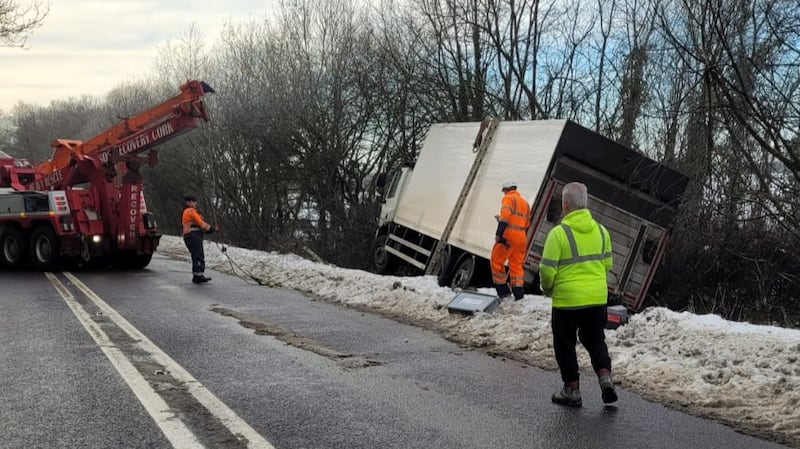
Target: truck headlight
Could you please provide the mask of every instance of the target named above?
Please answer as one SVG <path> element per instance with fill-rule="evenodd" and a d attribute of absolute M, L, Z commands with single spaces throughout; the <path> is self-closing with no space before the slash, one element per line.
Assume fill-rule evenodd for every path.
<path fill-rule="evenodd" d="M 157 227 L 157 223 L 155 217 L 155 215 L 151 213 L 145 213 L 143 216 L 143 221 L 145 229 L 149 230 L 156 229 Z"/>
<path fill-rule="evenodd" d="M 73 231 L 74 229 L 72 218 L 69 216 L 62 216 L 59 220 L 63 231 L 68 232 Z"/>

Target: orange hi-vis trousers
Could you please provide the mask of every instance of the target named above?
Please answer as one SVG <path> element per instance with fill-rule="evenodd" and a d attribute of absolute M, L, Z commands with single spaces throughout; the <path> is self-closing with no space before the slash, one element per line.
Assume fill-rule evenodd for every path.
<path fill-rule="evenodd" d="M 490 262 L 493 281 L 494 285 L 506 284 L 508 278 L 512 287 L 523 287 L 524 279 L 523 265 L 526 253 L 526 234 L 523 230 L 507 229 L 504 234 L 508 246 L 496 242 L 492 249 Z M 507 274 L 504 266 L 506 261 L 508 261 L 508 272 Z"/>

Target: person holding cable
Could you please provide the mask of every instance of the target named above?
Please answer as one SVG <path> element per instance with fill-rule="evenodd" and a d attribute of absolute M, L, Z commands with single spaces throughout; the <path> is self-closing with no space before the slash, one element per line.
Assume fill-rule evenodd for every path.
<path fill-rule="evenodd" d="M 552 299 L 552 326 L 554 352 L 564 386 L 552 396 L 552 402 L 573 407 L 582 407 L 576 347 L 578 338 L 589 354 L 592 366 L 598 378 L 603 402 L 607 404 L 618 401 L 611 376 L 611 362 L 604 334 L 607 317 L 607 299 L 608 295 L 607 274 L 612 267 L 612 249 L 609 231 L 595 220 L 587 207 L 588 199 L 587 187 L 581 183 L 574 182 L 564 185 L 561 201 L 563 218 L 560 223 L 551 229 L 546 238 L 539 267 L 541 291 Z"/>
<path fill-rule="evenodd" d="M 205 265 L 203 242 L 205 233 L 219 232 L 220 228 L 216 225 L 213 226 L 205 222 L 202 216 L 197 209 L 197 200 L 195 196 L 189 194 L 184 197 L 185 205 L 182 215 L 182 231 L 185 244 L 191 255 L 192 265 L 192 282 L 198 284 L 206 283 L 212 279 L 204 275 Z"/>

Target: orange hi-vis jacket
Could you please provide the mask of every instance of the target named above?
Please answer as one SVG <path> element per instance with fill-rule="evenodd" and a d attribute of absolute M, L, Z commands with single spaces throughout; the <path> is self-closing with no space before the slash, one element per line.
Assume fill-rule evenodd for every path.
<path fill-rule="evenodd" d="M 496 243 L 492 249 L 490 260 L 493 281 L 494 285 L 505 284 L 507 277 L 513 287 L 524 287 L 524 274 L 523 267 L 527 246 L 526 241 L 529 224 L 530 208 L 526 200 L 515 190 L 508 190 L 504 195 L 498 220 L 507 224 L 502 237 L 506 239 L 506 244 Z M 508 274 L 503 266 L 508 259 Z"/>
<path fill-rule="evenodd" d="M 506 240 L 514 240 L 520 238 L 524 239 L 528 228 L 530 224 L 529 218 L 530 214 L 530 209 L 526 200 L 521 196 L 517 190 L 510 190 L 505 193 L 503 198 L 500 212 L 499 221 L 503 221 L 508 223 L 505 234 Z M 509 232 L 511 231 L 520 231 L 518 232 Z"/>
<path fill-rule="evenodd" d="M 193 231 L 207 231 L 212 227 L 202 219 L 203 218 L 194 207 L 187 207 L 183 210 L 182 217 L 182 234 L 185 235 Z"/>

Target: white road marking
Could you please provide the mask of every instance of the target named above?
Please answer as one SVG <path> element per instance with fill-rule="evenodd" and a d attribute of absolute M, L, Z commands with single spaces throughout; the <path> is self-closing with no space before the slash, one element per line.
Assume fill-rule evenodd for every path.
<path fill-rule="evenodd" d="M 150 340 L 71 273 L 64 272 L 65 276 L 81 291 L 113 322 L 131 338 L 135 341 L 137 346 L 144 351 L 158 363 L 167 369 L 174 378 L 183 383 L 189 393 L 226 427 L 231 433 L 247 440 L 247 449 L 276 449 L 271 444 L 188 372 L 168 355 L 162 351 Z M 191 446 L 177 445 L 176 447 L 182 448 Z"/>
<path fill-rule="evenodd" d="M 205 449 L 203 445 L 199 442 L 191 431 L 177 417 L 166 403 L 156 392 L 127 358 L 111 341 L 107 335 L 75 299 L 72 295 L 56 276 L 51 273 L 45 273 L 50 281 L 78 319 L 125 381 L 172 445 L 176 448 Z"/>

